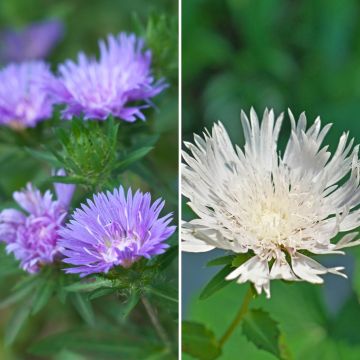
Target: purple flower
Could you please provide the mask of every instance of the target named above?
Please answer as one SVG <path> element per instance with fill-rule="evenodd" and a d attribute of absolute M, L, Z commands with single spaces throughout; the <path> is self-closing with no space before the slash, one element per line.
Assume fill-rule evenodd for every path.
<path fill-rule="evenodd" d="M 59 78 L 47 87 L 56 98 L 58 103 L 67 105 L 62 115 L 66 119 L 70 119 L 74 116 L 84 115 L 84 119 L 93 119 L 104 120 L 110 115 L 132 122 L 138 118 L 145 120 L 142 109 L 150 105 L 149 99 L 160 93 L 167 86 L 162 80 L 155 82 L 151 74 L 151 54 L 149 50 L 143 51 L 143 41 L 132 34 L 128 35 L 122 33 L 116 37 L 108 35 L 107 44 L 103 41 L 99 41 L 100 53 L 100 59 L 89 58 L 83 53 L 79 53 L 77 64 L 70 60 L 59 66 Z"/>
<path fill-rule="evenodd" d="M 47 56 L 53 48 L 63 36 L 64 28 L 62 22 L 55 20 L 35 23 L 19 31 L 13 30 L 11 29 L 0 32 L 0 58 L 3 63 L 14 62 L 19 62 L 27 60 L 41 59 Z"/>
<path fill-rule="evenodd" d="M 30 184 L 24 190 L 13 194 L 14 199 L 25 212 L 14 209 L 5 209 L 0 214 L 0 239 L 6 243 L 6 249 L 8 253 L 14 253 L 16 259 L 20 261 L 21 266 L 26 272 L 33 273 L 38 272 L 42 264 L 52 263 L 59 253 L 60 249 L 58 242 L 59 237 L 58 232 L 61 225 L 67 214 L 67 209 L 69 202 L 74 190 L 74 185 L 56 185 L 55 190 L 58 200 L 53 200 L 53 196 L 50 191 L 46 191 L 44 195 Z"/>
<path fill-rule="evenodd" d="M 158 199 L 151 206 L 151 197 L 149 193 L 144 194 L 138 190 L 133 196 L 130 188 L 125 196 L 124 188 L 120 187 L 112 192 L 94 194 L 93 201 L 88 200 L 87 205 L 82 204 L 82 208 L 75 211 L 69 223 L 60 230 L 61 239 L 59 243 L 63 249 L 62 253 L 67 257 L 62 261 L 75 266 L 64 270 L 68 273 L 79 273 L 81 277 L 94 273 L 108 272 L 112 267 L 120 265 L 127 268 L 142 257 L 148 258 L 163 253 L 168 246 L 164 241 L 172 235 L 175 230 L 175 226 L 168 226 L 172 219 L 172 214 L 168 214 L 163 217 L 158 217 L 164 205 L 163 199 Z"/>
<path fill-rule="evenodd" d="M 16 129 L 20 128 L 33 127 L 40 121 L 47 119 L 52 115 L 52 108 L 53 102 L 49 95 L 43 88 L 42 81 L 52 81 L 53 77 L 49 69 L 48 65 L 41 61 L 30 61 L 19 64 L 10 64 L 0 71 L 0 124 L 7 125 Z"/>

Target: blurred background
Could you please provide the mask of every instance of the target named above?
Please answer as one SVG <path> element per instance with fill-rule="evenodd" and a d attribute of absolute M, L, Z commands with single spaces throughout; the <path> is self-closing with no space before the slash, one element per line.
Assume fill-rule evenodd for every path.
<path fill-rule="evenodd" d="M 177 215 L 178 169 L 178 87 L 177 70 L 178 66 L 177 1 L 159 0 L 134 0 L 130 1 L 114 0 L 0 0 L 0 68 L 11 62 L 37 58 L 46 58 L 54 72 L 60 63 L 69 58 L 75 60 L 78 52 L 83 50 L 86 54 L 98 56 L 98 40 L 105 38 L 109 33 L 134 32 L 146 39 L 146 47 L 152 49 L 154 75 L 157 79 L 165 77 L 170 87 L 154 99 L 154 108 L 145 110 L 147 121 L 128 124 L 121 122 L 119 131 L 120 147 L 128 146 L 145 136 L 155 147 L 141 164 L 141 168 L 132 169 L 112 179 L 114 186 L 120 185 L 138 187 L 145 191 L 150 190 L 154 198 L 162 196 L 166 201 L 166 212 L 174 212 L 175 220 Z M 150 330 L 142 309 L 134 313 L 127 324 L 124 317 L 131 309 L 117 300 L 104 297 L 93 304 L 97 317 L 97 330 L 114 332 L 103 343 L 99 342 L 98 334 L 90 327 L 86 327 L 76 311 L 54 299 L 41 313 L 25 323 L 14 345 L 5 348 L 3 338 L 10 321 L 15 332 L 20 325 L 11 320 L 13 313 L 17 311 L 15 306 L 6 307 L 0 300 L 0 360 L 13 360 L 54 359 L 58 360 L 115 359 L 123 358 L 121 346 L 130 344 L 128 337 L 141 348 L 141 339 L 145 336 L 155 337 L 154 330 Z M 30 181 L 42 190 L 53 188 L 49 180 L 51 168 L 47 163 L 29 155 L 27 148 L 38 151 L 44 144 L 56 146 L 57 140 L 52 129 L 54 122 L 46 120 L 35 128 L 17 133 L 5 127 L 0 127 L 0 209 L 16 206 L 11 195 Z M 0 243 L 0 299 L 6 298 L 15 284 L 24 277 L 24 273 L 18 270 L 12 256 L 5 256 L 4 248 Z M 36 348 L 36 343 L 48 336 L 76 329 L 83 329 L 84 334 L 90 330 L 93 340 L 79 340 L 74 346 L 75 338 L 69 333 L 52 343 L 42 344 Z M 172 333 L 172 340 L 177 341 L 177 304 L 171 307 L 165 302 L 163 313 L 167 330 Z M 166 273 L 169 285 L 177 289 L 177 259 Z M 73 202 L 73 207 L 78 206 L 90 193 L 80 187 Z M 174 246 L 177 242 L 176 234 L 170 241 Z M 140 358 L 130 353 L 125 358 Z M 72 345 L 66 345 L 66 339 L 72 341 Z"/>
<path fill-rule="evenodd" d="M 310 124 L 320 114 L 323 123 L 333 123 L 333 127 L 325 141 L 333 151 L 342 131 L 349 131 L 357 144 L 360 140 L 360 9 L 359 1 L 323 0 L 301 1 L 279 0 L 183 0 L 182 6 L 183 52 L 182 66 L 183 84 L 183 140 L 192 140 L 192 134 L 201 132 L 204 127 L 210 128 L 215 121 L 222 120 L 235 144 L 243 145 L 243 139 L 240 121 L 241 108 L 248 113 L 252 105 L 260 116 L 266 107 L 273 108 L 277 114 L 290 108 L 296 117 L 304 110 Z M 350 248 L 344 258 L 322 257 L 320 261 L 326 265 L 345 264 L 349 280 L 326 275 L 325 286 L 314 286 L 306 284 L 287 286 L 279 282 L 272 282 L 272 300 L 256 299 L 254 306 L 261 306 L 270 311 L 283 329 L 294 359 L 360 359 L 360 307 L 359 303 L 360 285 L 360 250 Z M 235 314 L 243 298 L 244 286 L 231 284 L 208 299 L 201 301 L 197 299 L 201 289 L 220 268 L 206 268 L 206 261 L 223 254 L 219 251 L 201 254 L 182 253 L 183 283 L 183 318 L 203 322 L 219 335 L 223 333 Z M 273 359 L 271 355 L 258 350 L 241 335 L 239 328 L 225 347 L 225 351 L 221 359 Z M 279 144 L 284 144 L 289 134 L 289 121 L 287 113 Z M 193 216 L 183 203 L 183 217 L 188 220 Z"/>

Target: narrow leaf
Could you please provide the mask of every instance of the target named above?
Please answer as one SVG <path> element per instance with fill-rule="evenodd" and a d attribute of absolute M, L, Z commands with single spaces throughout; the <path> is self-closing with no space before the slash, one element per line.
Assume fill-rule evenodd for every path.
<path fill-rule="evenodd" d="M 17 288 L 15 292 L 10 295 L 6 298 L 1 301 L 0 302 L 0 310 L 6 307 L 16 303 L 21 300 L 25 298 L 34 288 L 37 284 L 37 280 L 33 277 L 29 278 L 26 278 L 27 282 L 23 284 L 25 285 Z"/>
<path fill-rule="evenodd" d="M 169 291 L 166 292 L 161 289 L 152 287 L 151 288 L 147 288 L 148 291 L 153 294 L 159 297 L 172 302 L 177 303 L 178 303 L 178 298 L 174 296 L 171 296 L 171 293 L 169 293 Z M 175 292 L 173 288 L 171 292 L 174 292 Z"/>
<path fill-rule="evenodd" d="M 205 287 L 202 291 L 200 295 L 200 299 L 203 300 L 209 297 L 215 293 L 231 283 L 230 281 L 225 280 L 225 278 L 232 270 L 233 269 L 231 265 L 227 265 L 218 272 L 210 281 Z"/>
<path fill-rule="evenodd" d="M 95 319 L 93 310 L 90 302 L 83 294 L 79 293 L 75 293 L 72 297 L 73 302 L 76 309 L 85 322 L 91 326 L 95 326 Z"/>
<path fill-rule="evenodd" d="M 50 181 L 54 183 L 75 184 L 87 184 L 88 182 L 88 180 L 83 177 L 77 176 L 52 176 L 51 178 L 50 176 Z"/>
<path fill-rule="evenodd" d="M 118 169 L 119 171 L 123 171 L 129 166 L 133 163 L 139 160 L 149 153 L 153 148 L 152 146 L 148 147 L 144 147 L 137 149 L 132 152 L 128 154 L 120 161 L 115 165 L 115 169 Z"/>
<path fill-rule="evenodd" d="M 30 313 L 31 309 L 30 305 L 26 305 L 21 307 L 15 311 L 10 319 L 10 320 L 6 327 L 5 332 L 4 341 L 7 346 L 11 345 L 15 340 L 23 325 L 27 319 Z"/>
<path fill-rule="evenodd" d="M 32 156 L 37 159 L 40 160 L 50 163 L 53 166 L 59 168 L 57 167 L 61 167 L 61 162 L 51 153 L 44 150 L 42 151 L 36 150 L 29 148 L 25 148 L 25 151 Z"/>
<path fill-rule="evenodd" d="M 46 279 L 42 285 L 38 288 L 34 298 L 34 300 L 32 304 L 32 314 L 36 314 L 46 306 L 49 301 L 55 290 L 55 284 L 54 280 Z"/>
<path fill-rule="evenodd" d="M 223 256 L 212 260 L 207 263 L 206 266 L 210 267 L 215 266 L 217 266 L 231 264 L 235 257 L 235 255 L 226 255 L 228 256 Z"/>
<path fill-rule="evenodd" d="M 65 287 L 65 290 L 70 292 L 85 291 L 93 291 L 100 288 L 105 287 L 109 287 L 110 289 L 113 285 L 112 281 L 107 279 L 101 279 L 95 278 L 97 279 L 93 279 L 86 281 L 80 281 Z"/>

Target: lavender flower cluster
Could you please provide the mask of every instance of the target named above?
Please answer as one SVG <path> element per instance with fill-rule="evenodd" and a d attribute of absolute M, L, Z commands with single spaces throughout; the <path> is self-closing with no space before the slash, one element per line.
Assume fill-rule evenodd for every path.
<path fill-rule="evenodd" d="M 148 258 L 163 253 L 168 246 L 165 242 L 175 231 L 175 227 L 170 225 L 172 214 L 159 217 L 165 202 L 158 198 L 152 205 L 150 194 L 129 189 L 126 194 L 122 187 L 111 192 L 96 194 L 73 213 L 71 220 L 67 221 L 75 185 L 55 184 L 55 195 L 49 190 L 44 193 L 29 183 L 25 189 L 14 193 L 13 197 L 20 209 L 5 209 L 0 212 L 0 240 L 6 244 L 6 251 L 13 254 L 20 263 L 21 268 L 30 273 L 37 273 L 44 265 L 59 261 L 72 265 L 64 270 L 68 273 L 78 273 L 82 276 L 108 271 L 115 266 L 128 267 L 143 257 Z M 104 120 L 111 115 L 132 123 L 138 118 L 145 120 L 143 109 L 149 106 L 151 98 L 157 95 L 167 86 L 163 80 L 155 81 L 151 73 L 151 52 L 144 49 L 144 41 L 131 34 L 109 35 L 106 41 L 99 41 L 100 55 L 98 60 L 79 52 L 77 63 L 67 59 L 59 68 L 56 76 L 43 60 L 39 60 L 51 47 L 51 42 L 58 41 L 63 29 L 50 24 L 39 24 L 22 32 L 0 34 L 4 41 L 29 44 L 34 37 L 41 38 L 48 31 L 47 41 L 42 41 L 47 47 L 42 49 L 32 47 L 23 53 L 6 53 L 7 57 L 14 60 L 0 71 L 0 124 L 11 127 L 17 130 L 36 126 L 38 122 L 51 118 L 54 104 L 65 105 L 61 116 L 67 120 L 80 116 L 85 120 L 91 119 Z M 65 172 L 61 169 L 56 175 L 64 176 Z M 22 56 L 25 60 L 19 62 Z"/>
<path fill-rule="evenodd" d="M 133 34 L 122 33 L 117 36 L 109 35 L 106 41 L 99 41 L 100 59 L 86 56 L 83 52 L 78 53 L 77 62 L 68 60 L 58 66 L 58 70 L 55 75 L 50 72 L 49 67 L 43 60 L 34 60 L 50 48 L 51 41 L 57 41 L 61 34 L 61 30 L 53 24 L 46 24 L 28 29 L 24 34 L 17 34 L 7 33 L 2 36 L 5 42 L 10 39 L 19 43 L 35 36 L 48 39 L 42 42 L 48 45 L 46 49 L 33 49 L 28 53 L 22 54 L 26 60 L 19 62 L 11 62 L 0 71 L 0 124 L 18 128 L 33 127 L 39 122 L 50 118 L 55 103 L 65 107 L 62 113 L 62 118 L 68 120 L 81 115 L 85 120 L 104 120 L 111 115 L 128 122 L 133 122 L 137 119 L 146 120 L 142 110 L 151 105 L 150 99 L 157 95 L 168 86 L 163 79 L 156 81 L 152 75 L 151 63 L 152 57 L 150 50 L 144 50 L 144 41 Z M 8 54 L 7 58 L 19 60 L 19 54 Z"/>
<path fill-rule="evenodd" d="M 172 213 L 160 218 L 160 213 L 164 206 L 164 201 L 158 199 L 151 205 L 151 194 L 138 191 L 134 194 L 130 188 L 126 195 L 122 187 L 111 192 L 95 194 L 93 198 L 75 210 L 70 221 L 65 223 L 75 185 L 55 184 L 55 192 L 58 200 L 53 200 L 53 196 L 49 190 L 42 195 L 38 189 L 29 184 L 25 190 L 14 193 L 14 199 L 24 211 L 5 209 L 0 214 L 0 238 L 6 245 L 7 253 L 13 253 L 23 269 L 31 273 L 39 272 L 42 265 L 54 262 L 58 259 L 73 266 L 64 270 L 68 273 L 78 273 L 83 276 L 95 273 L 106 273 L 115 266 L 129 267 L 142 257 L 147 258 L 163 253 L 169 245 L 164 242 L 175 232 L 175 226 L 169 225 L 172 220 Z"/>

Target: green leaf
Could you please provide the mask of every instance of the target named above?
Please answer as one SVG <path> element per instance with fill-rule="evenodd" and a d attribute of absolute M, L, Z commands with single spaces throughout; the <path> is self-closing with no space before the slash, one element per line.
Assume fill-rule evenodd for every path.
<path fill-rule="evenodd" d="M 94 278 L 96 279 L 88 279 L 85 281 L 80 281 L 65 287 L 65 290 L 71 292 L 75 292 L 80 291 L 89 292 L 104 287 L 112 288 L 114 283 L 110 280 L 106 279 Z"/>
<path fill-rule="evenodd" d="M 27 319 L 30 314 L 31 308 L 29 304 L 22 306 L 14 312 L 9 322 L 6 327 L 5 332 L 4 339 L 5 345 L 9 346 L 10 345 L 14 342 L 23 325 Z"/>
<path fill-rule="evenodd" d="M 270 317 L 269 313 L 260 309 L 251 309 L 245 316 L 243 320 L 242 327 L 243 333 L 247 338 L 250 341 L 258 348 L 266 351 L 271 353 L 276 356 L 280 359 L 287 359 L 289 358 L 284 350 L 283 351 L 284 346 L 278 326 L 277 322 Z"/>
<path fill-rule="evenodd" d="M 100 288 L 96 289 L 88 295 L 88 299 L 90 300 L 94 300 L 94 299 L 112 294 L 118 290 L 115 288 L 111 288 L 103 287 L 105 288 Z"/>
<path fill-rule="evenodd" d="M 227 265 L 218 272 L 209 282 L 202 291 L 200 295 L 200 299 L 203 300 L 207 298 L 223 288 L 231 283 L 230 281 L 225 280 L 225 277 L 232 271 L 232 267 L 231 265 Z"/>
<path fill-rule="evenodd" d="M 7 307 L 8 306 L 14 304 L 23 299 L 31 292 L 38 283 L 37 279 L 32 276 L 25 278 L 26 282 L 24 280 L 24 285 L 16 288 L 16 291 L 6 298 L 1 301 L 0 302 L 0 310 Z"/>
<path fill-rule="evenodd" d="M 185 353 L 189 354 L 198 359 L 203 360 L 212 360 L 218 358 L 221 354 L 221 349 L 219 344 L 215 337 L 214 333 L 210 330 L 204 325 L 200 323 L 193 322 L 187 321 L 183 321 L 182 326 L 182 348 Z"/>
<path fill-rule="evenodd" d="M 76 293 L 72 295 L 72 299 L 75 307 L 79 314 L 83 319 L 85 322 L 91 326 L 95 326 L 95 318 L 91 303 L 83 294 L 79 293 Z"/>
<path fill-rule="evenodd" d="M 140 299 L 139 295 L 135 292 L 133 292 L 126 301 L 121 308 L 121 309 L 122 320 L 125 320 L 130 314 L 134 308 L 135 308 L 138 303 Z"/>
<path fill-rule="evenodd" d="M 215 266 L 217 266 L 231 264 L 235 257 L 235 255 L 226 255 L 228 256 L 223 256 L 212 260 L 207 263 L 206 266 L 210 267 Z"/>
<path fill-rule="evenodd" d="M 26 152 L 35 158 L 49 163 L 53 166 L 57 168 L 61 167 L 63 165 L 62 164 L 56 157 L 53 153 L 48 152 L 44 150 L 42 151 L 36 150 L 29 148 L 26 147 L 25 150 Z"/>
<path fill-rule="evenodd" d="M 115 164 L 114 169 L 116 169 L 121 172 L 125 170 L 133 163 L 139 160 L 149 153 L 153 148 L 152 146 L 147 146 L 149 147 L 142 147 L 138 149 L 137 149 L 130 153 L 124 156 L 124 159 L 121 160 Z"/>
<path fill-rule="evenodd" d="M 54 183 L 74 184 L 86 184 L 89 182 L 86 178 L 79 176 L 51 176 L 49 180 Z"/>
<path fill-rule="evenodd" d="M 45 279 L 42 284 L 38 288 L 35 294 L 35 296 L 32 305 L 32 310 L 31 312 L 33 315 L 36 314 L 46 306 L 49 301 L 55 290 L 56 285 L 54 281 L 50 279 Z"/>
<path fill-rule="evenodd" d="M 171 297 L 171 293 L 177 293 L 176 289 L 172 288 L 169 292 L 169 289 L 166 289 L 166 291 L 162 289 L 151 287 L 146 289 L 153 294 L 159 297 L 172 302 L 177 303 L 178 303 L 178 297 L 172 296 Z"/>
<path fill-rule="evenodd" d="M 232 266 L 234 267 L 238 267 L 240 266 L 252 257 L 254 255 L 251 253 L 240 253 L 242 254 L 237 254 L 234 258 L 232 262 Z"/>
<path fill-rule="evenodd" d="M 157 265 L 159 266 L 159 270 L 162 271 L 166 269 L 173 261 L 173 260 L 178 258 L 178 246 L 172 246 L 172 247 L 168 249 L 165 253 L 157 257 Z"/>

